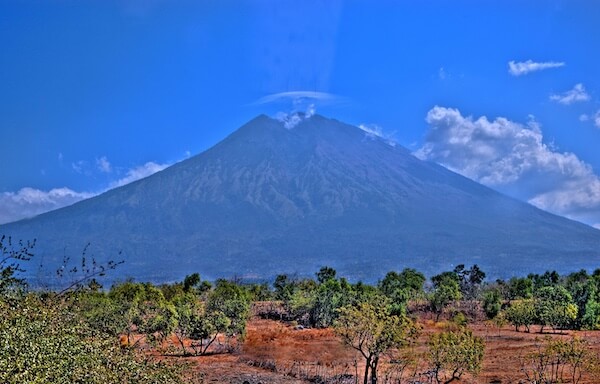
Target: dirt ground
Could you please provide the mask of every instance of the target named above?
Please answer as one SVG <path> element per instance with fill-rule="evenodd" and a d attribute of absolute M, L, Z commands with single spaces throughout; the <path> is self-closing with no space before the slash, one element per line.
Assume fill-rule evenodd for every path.
<path fill-rule="evenodd" d="M 230 354 L 216 354 L 208 356 L 185 358 L 190 364 L 190 374 L 196 377 L 202 377 L 205 383 L 256 384 L 336 383 L 343 384 L 354 384 L 356 375 L 360 376 L 364 366 L 358 353 L 349 347 L 343 346 L 330 329 L 307 329 L 282 322 L 254 317 L 248 324 L 246 340 L 240 350 Z M 545 336 L 568 339 L 575 334 L 588 341 L 596 353 L 600 353 L 600 332 L 567 331 L 563 334 L 539 334 L 537 329 L 532 329 L 532 333 L 518 332 L 508 325 L 500 328 L 482 320 L 469 325 L 475 334 L 484 338 L 486 343 L 483 369 L 477 377 L 464 376 L 460 383 L 472 384 L 479 383 L 518 383 L 525 378 L 521 370 L 520 358 L 535 350 L 536 346 Z M 426 352 L 426 342 L 428 334 L 443 330 L 443 325 L 429 320 L 419 322 L 423 328 L 419 341 L 410 354 L 414 356 L 423 356 Z M 384 364 L 380 370 L 380 383 L 396 383 L 400 373 L 392 371 Z M 591 384 L 599 381 L 585 376 L 579 384 Z M 422 372 L 425 367 L 409 367 L 405 370 Z M 422 382 L 427 382 L 423 375 Z"/>

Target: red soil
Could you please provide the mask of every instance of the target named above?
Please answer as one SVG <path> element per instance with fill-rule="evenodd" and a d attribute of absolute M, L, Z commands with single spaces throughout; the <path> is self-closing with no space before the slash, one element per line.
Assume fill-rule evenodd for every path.
<path fill-rule="evenodd" d="M 297 329 L 292 325 L 276 321 L 254 318 L 248 323 L 246 339 L 241 349 L 235 353 L 185 358 L 190 364 L 190 375 L 203 378 L 205 383 L 242 383 L 246 381 L 251 384 L 300 383 L 314 382 L 317 377 L 329 379 L 333 383 L 354 383 L 354 378 L 350 376 L 358 373 L 360 378 L 363 367 L 362 360 L 358 353 L 349 347 L 343 346 L 330 329 Z M 465 375 L 459 383 L 519 383 L 524 377 L 520 369 L 520 358 L 535 350 L 536 344 L 546 336 L 568 339 L 575 334 L 588 341 L 596 353 L 600 353 L 600 332 L 567 331 L 563 334 L 547 334 L 516 332 L 513 327 L 506 326 L 500 329 L 483 321 L 468 325 L 475 334 L 484 338 L 486 343 L 484 362 L 482 372 L 476 377 Z M 423 329 L 417 345 L 411 353 L 416 356 L 423 356 L 426 352 L 425 346 L 428 334 L 442 330 L 443 326 L 430 320 L 421 321 Z M 384 362 L 381 368 L 380 383 L 384 383 L 384 374 L 387 368 Z M 587 377 L 579 383 L 592 384 L 600 381 Z M 414 369 L 423 370 L 423 366 Z"/>

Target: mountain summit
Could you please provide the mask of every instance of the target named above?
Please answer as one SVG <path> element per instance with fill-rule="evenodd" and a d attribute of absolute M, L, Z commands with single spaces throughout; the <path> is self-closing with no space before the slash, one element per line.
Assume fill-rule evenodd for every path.
<path fill-rule="evenodd" d="M 126 263 L 111 274 L 116 278 L 130 276 L 142 280 L 165 281 L 182 278 L 186 273 L 199 272 L 206 278 L 233 276 L 268 278 L 280 273 L 313 274 L 320 266 L 328 265 L 353 278 L 374 281 L 390 270 L 413 267 L 428 273 L 451 269 L 457 264 L 478 264 L 491 276 L 508 276 L 526 271 L 553 269 L 564 271 L 596 267 L 600 253 L 600 231 L 512 199 L 435 164 L 417 159 L 406 149 L 350 125 L 320 116 L 299 116 L 295 126 L 261 115 L 246 124 L 209 150 L 146 178 L 73 205 L 26 220 L 0 226 L 0 233 L 23 239 L 38 238 L 37 256 L 48 270 L 60 266 L 65 252 L 74 257 L 89 241 L 90 251 L 98 257 L 123 258 Z"/>

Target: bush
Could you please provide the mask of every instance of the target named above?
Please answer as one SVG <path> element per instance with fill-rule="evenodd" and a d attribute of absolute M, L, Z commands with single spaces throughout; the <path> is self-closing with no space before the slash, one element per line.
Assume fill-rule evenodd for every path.
<path fill-rule="evenodd" d="M 3 346 L 0 350 L 0 382 L 9 384 L 14 383 L 125 383 L 181 383 L 180 370 L 175 367 L 155 362 L 130 350 L 120 348 L 117 338 L 96 330 L 88 324 L 71 309 L 75 302 L 49 294 L 44 298 L 35 294 L 28 294 L 21 298 L 8 301 L 0 299 L 0 338 L 3 342 Z"/>

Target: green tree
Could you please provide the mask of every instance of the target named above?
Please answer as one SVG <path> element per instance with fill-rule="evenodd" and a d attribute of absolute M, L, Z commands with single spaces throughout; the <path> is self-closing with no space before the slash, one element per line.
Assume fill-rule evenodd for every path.
<path fill-rule="evenodd" d="M 590 299 L 586 304 L 582 318 L 582 327 L 586 329 L 595 330 L 600 329 L 600 304 L 594 299 Z"/>
<path fill-rule="evenodd" d="M 219 324 L 215 327 L 219 332 L 223 332 L 229 341 L 234 337 L 239 340 L 243 340 L 246 332 L 246 325 L 249 315 L 249 311 L 250 307 L 248 294 L 242 287 L 233 282 L 221 279 L 216 282 L 215 288 L 209 295 L 206 306 L 206 314 L 209 324 Z M 226 323 L 226 327 L 219 327 Z M 222 321 L 225 317 L 228 321 Z"/>
<path fill-rule="evenodd" d="M 164 298 L 161 290 L 149 283 L 142 283 L 127 282 L 112 287 L 109 293 L 109 298 L 114 301 L 118 312 L 122 315 L 119 325 L 127 336 L 129 345 L 136 345 L 140 338 L 133 344 L 131 338 L 134 331 L 145 335 L 150 342 L 160 342 L 173 332 L 177 324 L 177 315 L 174 306 Z"/>
<path fill-rule="evenodd" d="M 277 275 L 273 285 L 275 292 L 275 298 L 278 300 L 286 301 L 290 299 L 293 295 L 296 290 L 297 286 L 293 280 L 289 278 L 289 276 L 285 274 Z"/>
<path fill-rule="evenodd" d="M 187 293 L 187 292 L 191 292 L 192 290 L 197 288 L 200 284 L 201 280 L 200 276 L 198 273 L 194 273 L 190 275 L 188 275 L 184 278 L 183 285 L 183 291 Z"/>
<path fill-rule="evenodd" d="M 555 286 L 559 283 L 560 279 L 560 275 L 555 271 L 546 271 L 543 275 L 535 274 L 528 274 L 528 278 L 532 280 L 533 284 L 533 290 L 534 294 L 540 289 L 546 287 Z"/>
<path fill-rule="evenodd" d="M 316 291 L 312 303 L 312 307 L 310 311 L 310 324 L 317 327 L 327 327 L 332 326 L 339 313 L 338 309 L 344 306 L 352 305 L 363 299 L 359 297 L 359 293 L 354 288 L 346 279 L 342 278 L 338 280 L 334 279 L 330 279 L 320 285 Z"/>
<path fill-rule="evenodd" d="M 495 289 L 487 290 L 483 295 L 483 308 L 486 315 L 489 319 L 493 319 L 500 312 L 501 308 L 501 296 L 499 290 Z"/>
<path fill-rule="evenodd" d="M 597 299 L 597 287 L 594 281 L 589 276 L 585 270 L 582 270 L 578 272 L 570 274 L 566 277 L 564 284 L 565 287 L 571 295 L 574 303 L 577 307 L 577 317 L 573 322 L 573 327 L 577 329 L 584 327 L 584 318 L 588 308 L 590 308 Z"/>
<path fill-rule="evenodd" d="M 436 288 L 441 284 L 448 280 L 453 280 L 458 284 L 460 284 L 460 279 L 457 273 L 453 271 L 446 271 L 436 275 L 432 276 L 431 279 L 434 288 Z"/>
<path fill-rule="evenodd" d="M 540 333 L 545 326 L 550 326 L 554 329 L 562 329 L 570 327 L 577 316 L 578 307 L 572 302 L 572 298 L 569 292 L 563 286 L 545 286 L 536 291 L 535 302 L 535 307 L 536 317 L 542 326 Z"/>
<path fill-rule="evenodd" d="M 184 341 L 187 339 L 193 339 L 203 332 L 201 329 L 203 325 L 202 318 L 204 311 L 203 305 L 195 294 L 188 291 L 176 296 L 172 299 L 172 303 L 175 309 L 177 317 L 177 324 L 174 329 L 174 333 L 179 343 L 183 355 L 187 354 L 186 346 Z"/>
<path fill-rule="evenodd" d="M 321 284 L 325 283 L 330 280 L 335 279 L 337 274 L 336 270 L 330 267 L 324 266 L 316 273 L 317 280 L 319 284 Z"/>
<path fill-rule="evenodd" d="M 334 327 L 335 332 L 342 340 L 346 344 L 357 350 L 365 360 L 365 367 L 363 383 L 368 384 L 370 379 L 370 384 L 377 384 L 378 365 L 382 354 L 392 349 L 402 348 L 414 340 L 417 334 L 417 329 L 414 323 L 405 316 L 391 315 L 383 297 L 375 302 L 363 302 L 355 306 L 344 307 L 340 309 L 340 316 L 336 321 Z"/>
<path fill-rule="evenodd" d="M 508 297 L 506 297 L 507 300 L 511 300 L 530 299 L 533 297 L 533 281 L 529 278 L 522 278 L 514 277 L 509 280 L 508 285 Z"/>
<path fill-rule="evenodd" d="M 315 295 L 312 307 L 310 311 L 310 320 L 311 324 L 317 327 L 330 327 L 337 316 L 337 311 L 340 307 L 346 293 L 342 291 L 342 287 L 339 281 L 329 277 L 325 282 L 321 283 Z"/>
<path fill-rule="evenodd" d="M 448 331 L 439 333 L 435 333 L 431 335 L 428 343 L 429 351 L 428 355 L 432 370 L 434 374 L 434 378 L 438 384 L 442 383 L 447 384 L 460 379 L 464 373 L 478 374 L 481 368 L 484 354 L 484 340 L 480 337 L 474 336 L 470 330 L 463 328 L 457 331 Z"/>
<path fill-rule="evenodd" d="M 440 275 L 432 277 L 432 281 L 434 281 L 434 289 L 430 296 L 430 301 L 431 307 L 436 316 L 436 321 L 438 321 L 445 308 L 451 303 L 455 301 L 460 300 L 462 296 L 460 290 L 459 284 L 456 278 L 452 277 L 452 275 L 447 274 L 440 277 Z"/>
<path fill-rule="evenodd" d="M 515 326 L 515 330 L 518 332 L 520 327 L 523 326 L 526 328 L 526 332 L 530 332 L 530 326 L 536 322 L 535 302 L 531 299 L 524 300 L 517 300 L 512 302 L 510 306 L 505 312 L 506 320 Z"/>
<path fill-rule="evenodd" d="M 270 289 L 268 283 L 256 283 L 245 286 L 246 291 L 247 290 L 249 297 L 252 302 L 259 301 L 270 301 L 274 299 L 273 293 Z"/>
<path fill-rule="evenodd" d="M 415 298 L 419 294 L 423 292 L 423 285 L 426 279 L 424 275 L 414 269 L 406 268 L 400 273 L 393 271 L 387 273 L 383 280 L 379 282 L 378 287 L 383 294 L 390 299 L 390 309 L 393 314 L 398 314 L 405 313 L 408 302 L 411 298 Z"/>
<path fill-rule="evenodd" d="M 226 316 L 224 312 L 214 310 L 207 313 L 205 309 L 200 318 L 200 324 L 194 328 L 193 332 L 190 337 L 194 341 L 191 346 L 197 356 L 206 354 L 209 348 L 217 338 L 219 334 L 224 334 L 228 335 L 228 342 L 231 338 L 232 320 Z M 230 344 L 228 344 L 230 349 L 232 348 Z"/>
<path fill-rule="evenodd" d="M 473 265 L 468 271 L 462 263 L 455 268 L 453 272 L 457 276 L 461 292 L 464 298 L 468 300 L 472 300 L 476 298 L 478 294 L 482 284 L 486 276 L 485 272 L 482 271 L 477 264 Z"/>

